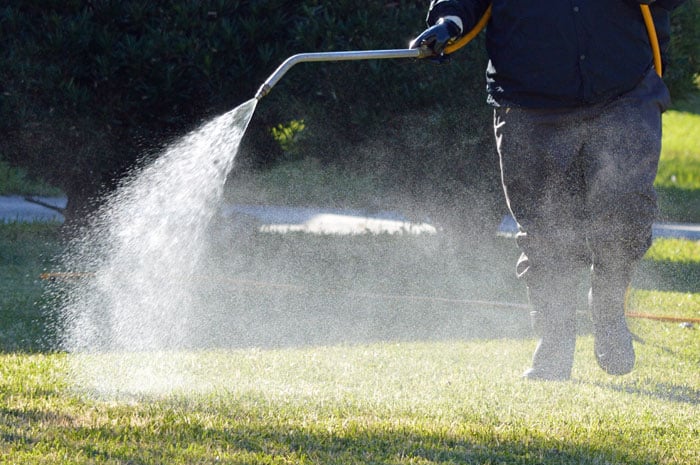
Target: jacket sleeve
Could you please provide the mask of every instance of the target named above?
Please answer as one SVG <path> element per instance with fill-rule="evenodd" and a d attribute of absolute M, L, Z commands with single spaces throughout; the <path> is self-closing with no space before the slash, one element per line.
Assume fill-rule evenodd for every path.
<path fill-rule="evenodd" d="M 470 31 L 476 24 L 483 15 L 487 8 L 490 4 L 492 0 L 432 0 L 430 6 L 427 18 L 427 22 L 429 26 L 434 25 L 441 17 L 450 16 L 457 16 L 463 21 L 463 31 Z"/>

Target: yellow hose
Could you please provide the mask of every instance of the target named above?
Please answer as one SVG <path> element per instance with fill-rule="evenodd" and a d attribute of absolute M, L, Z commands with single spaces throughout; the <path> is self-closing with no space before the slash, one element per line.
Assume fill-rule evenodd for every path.
<path fill-rule="evenodd" d="M 660 48 L 655 26 L 653 20 L 653 18 L 649 6 L 645 4 L 641 4 L 640 6 L 648 34 L 650 43 L 652 50 L 655 70 L 660 77 L 662 76 L 662 64 Z"/>
<path fill-rule="evenodd" d="M 450 54 L 458 50 L 463 47 L 479 34 L 486 25 L 490 17 L 492 8 L 490 4 L 484 14 L 478 22 L 473 29 L 453 43 L 447 46 L 444 50 L 446 54 Z"/>
<path fill-rule="evenodd" d="M 650 43 L 652 50 L 655 69 L 658 75 L 662 77 L 662 63 L 659 43 L 653 19 L 649 6 L 641 3 L 640 7 L 648 34 Z M 481 32 L 488 22 L 491 16 L 492 7 L 490 4 L 484 14 L 473 29 L 453 43 L 449 45 L 445 48 L 445 53 L 450 54 L 462 48 Z"/>

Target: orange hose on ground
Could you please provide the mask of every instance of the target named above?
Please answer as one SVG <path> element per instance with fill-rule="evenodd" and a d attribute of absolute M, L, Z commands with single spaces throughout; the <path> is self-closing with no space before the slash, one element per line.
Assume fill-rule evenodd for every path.
<path fill-rule="evenodd" d="M 633 312 L 626 312 L 624 316 L 631 318 L 643 319 L 647 319 L 657 321 L 667 322 L 688 323 L 700 324 L 700 318 L 694 318 L 671 316 L 657 315 L 653 314 Z"/>
<path fill-rule="evenodd" d="M 327 289 L 316 294 L 321 295 L 327 294 L 344 295 L 349 297 L 412 301 L 428 301 L 459 305 L 471 305 L 518 310 L 527 310 L 531 307 L 527 304 L 481 300 L 458 299 L 429 295 L 400 295 L 377 293 L 359 293 Z M 274 292 L 314 293 L 314 289 L 292 284 L 285 284 L 253 280 L 242 280 L 219 275 L 217 276 L 199 276 L 195 278 L 210 280 L 221 280 L 229 284 L 242 286 L 251 290 L 268 290 Z M 693 318 L 647 314 L 647 313 L 626 312 L 626 317 L 647 319 L 659 321 L 693 323 L 700 324 L 700 318 Z M 53 272 L 49 273 L 42 273 L 39 277 L 43 280 L 73 280 L 92 277 L 95 273 L 83 272 Z"/>

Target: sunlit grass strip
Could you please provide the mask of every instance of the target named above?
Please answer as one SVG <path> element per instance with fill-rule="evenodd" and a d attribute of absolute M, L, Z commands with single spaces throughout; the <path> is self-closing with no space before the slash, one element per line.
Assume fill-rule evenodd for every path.
<path fill-rule="evenodd" d="M 700 283 L 696 283 L 695 287 L 687 292 L 673 291 L 665 291 L 650 289 L 633 289 L 628 298 L 627 311 L 633 313 L 692 319 L 700 318 Z M 700 265 L 700 241 L 670 238 L 656 239 L 646 254 L 644 260 L 643 267 L 646 273 L 653 273 L 654 267 L 675 266 L 683 276 L 677 276 L 676 280 L 680 282 L 688 276 L 695 276 Z"/>
<path fill-rule="evenodd" d="M 662 238 L 654 241 L 651 247 L 645 256 L 645 260 L 660 261 L 665 261 L 681 263 L 700 263 L 700 241 L 696 241 L 683 239 L 667 238 Z M 698 291 L 700 291 L 700 282 Z"/>
<path fill-rule="evenodd" d="M 640 364 L 632 376 L 610 378 L 595 366 L 590 337 L 581 338 L 572 383 L 534 383 L 521 380 L 518 375 L 527 364 L 534 341 L 524 340 L 383 344 L 274 350 L 248 350 L 170 353 L 174 363 L 183 363 L 211 382 L 206 390 L 184 390 L 165 395 L 155 392 L 102 400 L 68 390 L 69 379 L 62 378 L 68 355 L 0 356 L 1 433 L 0 454 L 22 464 L 57 463 L 135 463 L 154 464 L 225 463 L 406 464 L 457 463 L 668 464 L 697 463 L 700 446 L 698 438 L 698 375 L 689 352 L 698 350 L 698 339 L 678 339 L 668 332 L 662 344 L 673 349 L 684 345 L 689 355 L 681 356 L 660 348 L 656 337 L 638 348 Z M 659 330 L 643 324 L 635 328 L 646 338 Z M 116 354 L 101 354 L 108 371 Z"/>
<path fill-rule="evenodd" d="M 692 222 L 700 222 L 700 94 L 697 94 L 680 103 L 672 110 L 667 111 L 663 117 L 663 129 L 662 152 L 655 184 L 659 193 L 659 202 L 663 219 L 669 221 Z"/>
<path fill-rule="evenodd" d="M 636 289 L 630 294 L 630 298 L 628 304 L 628 311 L 632 312 L 649 314 L 661 316 L 670 316 L 691 318 L 695 319 L 700 318 L 700 293 L 667 292 Z"/>
<path fill-rule="evenodd" d="M 665 157 L 674 158 L 687 158 L 696 159 L 700 154 L 700 114 L 696 108 L 694 111 L 670 110 L 663 114 L 663 151 Z"/>

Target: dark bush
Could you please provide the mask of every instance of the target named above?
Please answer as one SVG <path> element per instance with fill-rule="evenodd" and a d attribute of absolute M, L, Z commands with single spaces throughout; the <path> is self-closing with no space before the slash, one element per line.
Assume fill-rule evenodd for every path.
<path fill-rule="evenodd" d="M 0 123 L 4 136 L 0 152 L 8 161 L 25 167 L 32 175 L 41 177 L 65 190 L 73 207 L 81 206 L 101 188 L 109 189 L 138 160 L 212 115 L 231 108 L 252 96 L 261 77 L 286 54 L 285 48 L 295 21 L 289 2 L 281 0 L 253 1 L 166 1 L 154 2 L 98 0 L 92 1 L 24 1 L 0 8 L 0 39 L 2 43 Z"/>
<path fill-rule="evenodd" d="M 155 2 L 128 0 L 24 0 L 0 7 L 0 57 L 4 66 L 0 67 L 0 155 L 66 191 L 72 209 L 83 205 L 101 189 L 110 189 L 128 170 L 167 143 L 212 116 L 232 108 L 253 96 L 259 85 L 286 57 L 298 52 L 402 48 L 424 28 L 427 1 L 369 1 L 359 7 L 356 1 L 214 0 L 166 0 Z M 451 65 L 439 66 L 404 60 L 299 65 L 260 103 L 246 140 L 241 162 L 263 167 L 280 159 L 280 150 L 269 129 L 287 121 L 303 119 L 307 125 L 299 150 L 323 160 L 384 169 L 388 187 L 403 184 L 420 194 L 438 178 L 452 179 L 455 185 L 471 185 L 496 169 L 484 92 L 485 55 L 479 39 L 455 55 Z M 668 74 L 673 90 L 684 91 L 697 69 L 697 30 L 698 4 L 695 0 L 674 17 L 673 59 Z"/>
<path fill-rule="evenodd" d="M 681 97 L 698 89 L 694 79 L 700 75 L 700 0 L 689 0 L 675 11 L 671 19 L 672 33 L 669 54 L 669 65 L 664 75 L 664 79 L 674 97 Z"/>

